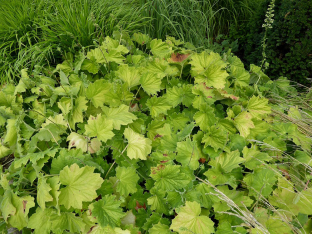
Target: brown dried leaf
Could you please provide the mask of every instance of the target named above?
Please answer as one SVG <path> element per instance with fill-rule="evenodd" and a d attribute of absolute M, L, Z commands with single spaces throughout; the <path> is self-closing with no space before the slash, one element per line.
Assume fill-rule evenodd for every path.
<path fill-rule="evenodd" d="M 190 54 L 183 54 L 177 53 L 173 53 L 171 56 L 171 60 L 174 62 L 181 62 L 188 58 Z"/>

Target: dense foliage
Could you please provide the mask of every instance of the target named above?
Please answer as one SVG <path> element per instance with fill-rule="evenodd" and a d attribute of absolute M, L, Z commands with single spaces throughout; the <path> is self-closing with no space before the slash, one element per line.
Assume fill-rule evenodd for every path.
<path fill-rule="evenodd" d="M 0 231 L 13 227 L 28 233 L 83 233 L 201 233 L 309 233 L 312 229 L 312 198 L 310 156 L 312 140 L 302 133 L 297 125 L 280 121 L 271 117 L 272 109 L 260 90 L 291 91 L 292 87 L 283 79 L 273 83 L 258 67 L 252 66 L 249 72 L 245 70 L 242 62 L 230 53 L 221 56 L 213 51 L 194 52 L 181 42 L 169 37 L 165 42 L 142 34 L 127 35 L 115 33 L 114 39 L 107 37 L 99 47 L 75 55 L 67 54 L 66 59 L 54 69 L 48 69 L 38 66 L 33 70 L 22 69 L 18 86 L 5 85 L 0 92 L 0 122 L 1 132 L 0 157 L 2 161 L 0 196 Z M 288 116 L 298 116 L 296 110 L 290 110 Z"/>
<path fill-rule="evenodd" d="M 311 84 L 312 70 L 312 19 L 312 2 L 308 0 L 300 0 L 296 1 L 288 0 L 285 1 L 275 0 L 275 10 L 273 28 L 268 31 L 267 38 L 267 45 L 266 49 L 267 61 L 270 65 L 266 73 L 272 78 L 277 78 L 281 76 L 286 76 L 293 81 L 307 85 Z M 239 41 L 240 47 L 240 57 L 249 64 L 259 64 L 262 58 L 262 48 L 261 44 L 264 36 L 264 30 L 262 26 L 269 0 L 262 4 L 250 21 L 239 29 L 233 28 L 232 32 L 232 38 L 236 39 L 240 37 Z"/>

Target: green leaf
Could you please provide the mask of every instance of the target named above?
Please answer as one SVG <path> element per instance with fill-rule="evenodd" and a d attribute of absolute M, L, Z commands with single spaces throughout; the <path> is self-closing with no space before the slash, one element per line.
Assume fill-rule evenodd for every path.
<path fill-rule="evenodd" d="M 83 61 L 84 63 L 85 58 L 85 54 L 82 52 L 78 52 L 80 53 L 76 56 L 74 64 L 74 73 L 76 73 L 76 75 L 81 68 Z"/>
<path fill-rule="evenodd" d="M 97 109 L 97 107 L 101 107 L 105 104 L 103 103 L 107 103 L 109 100 L 110 91 L 112 88 L 111 84 L 101 79 L 102 80 L 97 80 L 93 83 L 89 85 L 86 91 L 86 96 L 92 103 Z"/>
<path fill-rule="evenodd" d="M 184 188 L 187 184 L 191 182 L 191 178 L 189 177 L 184 173 L 180 171 L 181 166 L 175 165 L 167 165 L 159 164 L 161 165 L 157 165 L 157 167 L 152 167 L 150 176 L 156 181 L 155 184 L 155 188 L 160 189 L 163 191 L 167 191 Z"/>
<path fill-rule="evenodd" d="M 97 196 L 96 190 L 100 188 L 103 181 L 99 174 L 93 172 L 95 168 L 87 166 L 81 168 L 76 164 L 74 164 L 69 167 L 67 165 L 60 173 L 60 180 L 61 184 L 66 186 L 60 190 L 59 203 L 64 206 L 68 209 L 71 207 L 79 209 L 82 209 L 82 202 L 89 202 L 95 199 Z"/>
<path fill-rule="evenodd" d="M 184 234 L 196 233 L 207 234 L 214 233 L 214 223 L 209 217 L 200 215 L 201 211 L 201 209 L 200 205 L 196 202 L 192 202 L 186 201 L 185 206 L 181 207 L 177 213 L 179 214 L 172 220 L 172 223 L 170 229 L 179 232 L 177 233 Z"/>
<path fill-rule="evenodd" d="M 227 133 L 223 130 L 214 126 L 213 126 L 209 128 L 207 132 L 204 136 L 202 140 L 202 143 L 205 143 L 205 147 L 209 146 L 213 147 L 216 152 L 217 152 L 218 149 L 223 149 L 225 146 L 228 140 L 228 133 Z"/>
<path fill-rule="evenodd" d="M 125 137 L 128 141 L 127 152 L 127 156 L 131 159 L 138 159 L 145 160 L 147 159 L 147 155 L 151 153 L 152 146 L 151 148 L 152 141 L 150 139 L 146 138 L 144 138 L 144 136 L 135 132 L 130 128 L 126 128 L 128 129 L 125 129 L 124 134 Z"/>
<path fill-rule="evenodd" d="M 240 68 L 238 67 L 243 68 L 244 68 L 244 65 L 242 61 L 236 56 L 233 56 L 231 55 L 227 57 L 227 61 L 231 64 L 231 70 L 233 67 Z"/>
<path fill-rule="evenodd" d="M 71 100 L 72 102 L 71 98 L 65 97 L 63 97 L 63 99 L 62 97 L 58 103 L 58 106 L 59 108 L 62 112 L 64 117 L 68 115 L 72 109 L 72 105 Z M 40 116 L 41 118 L 41 115 L 38 115 L 38 117 Z M 43 123 L 45 119 L 41 122 Z"/>
<path fill-rule="evenodd" d="M 184 127 L 190 120 L 187 116 L 182 113 L 178 114 L 176 113 L 172 113 L 174 114 L 170 114 L 170 122 L 169 122 L 171 126 L 172 126 L 174 131 L 180 130 L 184 129 Z"/>
<path fill-rule="evenodd" d="M 150 42 L 150 44 L 151 50 L 154 55 L 161 58 L 165 57 L 170 54 L 172 50 L 170 46 L 166 43 L 161 41 L 163 40 L 159 39 L 155 39 Z"/>
<path fill-rule="evenodd" d="M 27 70 L 29 69 L 22 69 L 21 74 L 22 72 L 22 77 L 19 81 L 18 85 L 15 88 L 14 95 L 18 94 L 16 93 L 21 93 L 26 92 L 26 89 L 29 89 L 33 87 L 34 86 L 33 82 L 29 77 L 27 73 Z M 23 75 L 24 74 L 26 75 Z"/>
<path fill-rule="evenodd" d="M 190 64 L 192 65 L 191 72 L 191 73 L 195 78 L 195 83 L 205 83 L 208 87 L 211 86 L 216 88 L 221 89 L 225 87 L 226 79 L 228 76 L 228 74 L 224 68 L 226 67 L 226 63 L 224 62 L 223 61 L 218 53 L 211 52 L 209 53 L 205 51 L 200 54 L 196 54 L 192 55 Z"/>
<path fill-rule="evenodd" d="M 168 220 L 167 219 L 163 219 L 161 215 L 159 213 L 153 212 L 151 216 L 147 219 L 143 227 L 143 229 L 148 231 L 149 230 L 151 229 L 153 225 L 158 223 L 161 222 L 159 223 L 164 223 L 166 222 L 167 224 Z"/>
<path fill-rule="evenodd" d="M 172 134 L 172 130 L 170 124 L 166 123 L 165 123 L 161 129 L 160 127 L 157 131 L 157 133 L 161 135 L 161 136 L 165 136 L 170 135 Z"/>
<path fill-rule="evenodd" d="M 249 72 L 246 71 L 244 67 L 231 66 L 231 76 L 232 76 L 236 79 L 234 80 L 235 86 L 246 87 L 244 86 L 249 86 L 250 76 Z"/>
<path fill-rule="evenodd" d="M 68 57 L 71 57 L 71 58 L 65 60 L 62 64 L 58 64 L 56 67 L 56 70 L 62 70 L 66 75 L 70 75 L 68 74 L 73 71 L 72 63 L 72 55 Z"/>
<path fill-rule="evenodd" d="M 29 209 L 35 206 L 34 199 L 34 198 L 30 196 L 26 196 L 20 197 L 18 196 L 10 190 L 6 190 L 4 195 L 0 204 L 1 211 L 5 220 L 7 220 L 10 225 L 20 230 L 27 226 Z"/>
<path fill-rule="evenodd" d="M 268 104 L 268 99 L 254 96 L 248 101 L 247 109 L 251 114 L 253 117 L 254 118 L 260 118 L 265 116 L 266 115 L 271 113 L 271 108 Z"/>
<path fill-rule="evenodd" d="M 74 107 L 73 107 L 69 117 L 69 123 L 71 127 L 71 128 L 75 129 L 75 124 L 83 122 L 83 111 L 86 111 L 87 109 L 87 100 L 84 98 L 86 97 L 79 96 L 79 97 L 75 99 L 75 103 Z"/>
<path fill-rule="evenodd" d="M 54 157 L 58 150 L 59 149 L 47 149 L 47 150 L 36 153 L 29 153 L 25 156 L 21 158 L 14 161 L 14 166 L 15 168 L 19 168 L 23 165 L 26 165 L 29 159 L 32 163 L 33 164 L 38 164 L 38 162 L 46 157 L 47 159 L 50 157 Z"/>
<path fill-rule="evenodd" d="M 129 193 L 133 194 L 134 193 L 137 191 L 136 185 L 137 185 L 139 178 L 139 177 L 137 174 L 135 169 L 131 167 L 125 168 L 127 167 L 119 167 L 119 165 L 116 169 L 116 176 L 118 180 L 116 190 L 121 196 L 125 196 L 125 197 L 129 195 Z"/>
<path fill-rule="evenodd" d="M 97 62 L 96 58 L 93 56 L 92 56 L 88 59 L 90 60 L 85 59 L 82 64 L 81 67 L 82 70 L 86 70 L 91 73 L 93 74 L 97 74 L 100 68 L 100 66 Z"/>
<path fill-rule="evenodd" d="M 15 215 L 17 211 L 15 207 L 12 203 L 12 199 L 13 193 L 11 190 L 6 188 L 2 185 L 6 190 L 3 196 L 4 197 L 1 197 L 0 209 L 3 217 L 5 221 L 11 216 Z"/>
<path fill-rule="evenodd" d="M 146 93 L 150 95 L 154 95 L 155 94 L 161 90 L 161 78 L 160 78 L 154 73 L 145 73 L 141 76 L 140 80 L 140 84 L 141 82 L 142 87 Z"/>
<path fill-rule="evenodd" d="M 8 143 L 10 147 L 11 146 L 14 146 L 17 142 L 17 136 L 16 119 L 8 119 L 7 122 L 6 130 L 6 134 L 4 139 L 4 143 Z"/>
<path fill-rule="evenodd" d="M 149 228 L 149 234 L 157 234 L 161 233 L 164 234 L 168 234 L 173 233 L 170 230 L 168 225 L 163 224 L 159 222 L 160 223 L 158 223 L 154 225 L 153 226 L 150 230 Z"/>
<path fill-rule="evenodd" d="M 253 121 L 250 119 L 252 119 L 252 115 L 246 111 L 243 111 L 235 117 L 234 122 L 235 127 L 237 128 L 240 133 L 240 135 L 246 138 L 250 133 L 250 129 L 255 127 Z"/>
<path fill-rule="evenodd" d="M 161 79 L 167 76 L 176 76 L 179 74 L 179 70 L 178 68 L 174 66 L 170 66 L 170 65 L 167 61 L 163 59 L 156 58 L 152 61 L 150 63 L 149 61 L 147 66 L 143 71 L 147 73 L 152 73 L 156 74 L 159 79 Z"/>
<path fill-rule="evenodd" d="M 98 114 L 97 117 L 90 116 L 87 125 L 85 125 L 85 134 L 89 136 L 90 137 L 96 137 L 101 141 L 105 142 L 110 139 L 112 139 L 115 134 L 112 132 L 113 128 L 113 122 L 112 120 L 108 120 L 103 116 L 100 114 Z"/>
<path fill-rule="evenodd" d="M 178 87 L 174 86 L 173 88 L 169 89 L 166 90 L 166 96 L 167 102 L 171 104 L 174 108 L 175 107 L 181 103 L 186 106 L 188 107 L 192 105 L 193 100 L 195 96 L 192 92 L 192 85 L 185 85 L 185 83 L 182 87 Z"/>
<path fill-rule="evenodd" d="M 46 122 L 42 124 L 42 127 L 37 135 L 38 139 L 42 141 L 49 141 L 51 140 L 55 142 L 55 141 L 59 141 L 61 139 L 60 135 L 64 134 L 66 131 L 67 127 L 67 123 L 64 119 L 63 115 L 61 114 L 57 115 L 53 116 L 55 117 L 50 116 L 50 117 L 46 119 Z"/>
<path fill-rule="evenodd" d="M 214 109 L 207 105 L 204 104 L 200 106 L 200 111 L 196 112 L 196 113 L 193 118 L 198 126 L 204 131 L 208 130 L 208 128 L 214 125 L 217 121 L 217 120 L 214 113 Z"/>
<path fill-rule="evenodd" d="M 148 130 L 147 135 L 149 139 L 153 140 L 158 133 L 158 130 L 163 127 L 165 123 L 164 121 L 152 120 L 148 125 L 147 132 Z"/>
<path fill-rule="evenodd" d="M 29 219 L 28 226 L 26 227 L 33 229 L 34 229 L 34 234 L 50 234 L 52 230 L 52 223 L 50 220 L 53 213 L 54 215 L 55 211 L 53 209 L 49 208 L 44 210 L 39 207 L 36 209 L 36 213 L 33 214 Z"/>
<path fill-rule="evenodd" d="M 288 212 L 287 211 L 293 215 L 297 216 L 300 212 L 302 214 L 311 215 L 312 213 L 312 203 L 311 188 L 309 188 L 300 192 L 298 191 L 294 191 L 293 186 L 293 185 L 284 179 L 279 179 L 278 187 L 274 190 L 273 195 L 269 197 L 270 204 L 271 204 L 286 212 Z M 286 185 L 282 184 L 285 183 Z"/>
<path fill-rule="evenodd" d="M 149 43 L 151 39 L 148 35 L 140 33 L 134 33 L 132 37 L 134 41 L 141 45 L 143 45 Z"/>
<path fill-rule="evenodd" d="M 138 69 L 135 67 L 130 67 L 126 64 L 124 65 L 119 66 L 118 71 L 116 71 L 116 75 L 126 83 L 127 83 L 128 87 L 131 88 L 140 84 L 140 77 L 141 77 L 139 73 L 139 69 Z"/>
<path fill-rule="evenodd" d="M 267 75 L 265 75 L 263 71 L 262 72 L 261 67 L 259 67 L 253 64 L 251 64 L 250 67 L 250 71 L 251 75 L 250 80 L 250 84 L 263 84 L 267 83 L 270 79 Z"/>
<path fill-rule="evenodd" d="M 237 205 L 237 207 L 243 208 L 248 207 L 250 207 L 254 202 L 254 200 L 250 199 L 244 191 L 230 190 L 227 185 L 223 186 L 218 186 L 218 190 L 224 194 L 221 196 L 218 192 L 214 191 L 209 195 L 213 201 L 213 207 L 215 212 L 222 212 L 226 211 L 231 210 L 232 205 L 228 205 L 231 204 L 226 200 L 219 198 L 221 197 L 225 195 L 228 200 L 230 200 Z"/>
<path fill-rule="evenodd" d="M 59 176 L 53 176 L 47 180 L 47 182 L 50 186 L 51 189 L 50 192 L 49 192 L 53 199 L 52 201 L 47 203 L 48 206 L 53 206 L 57 208 L 59 212 L 59 200 L 60 190 L 59 192 L 60 185 Z"/>
<path fill-rule="evenodd" d="M 177 133 L 178 140 L 181 141 L 185 139 L 186 137 L 190 137 L 193 130 L 195 126 L 195 124 L 196 123 L 192 122 L 191 123 L 186 125 L 184 128 L 185 129 L 183 129 Z"/>
<path fill-rule="evenodd" d="M 292 228 L 286 223 L 279 219 L 281 218 L 277 216 L 278 217 L 273 217 L 271 218 L 265 223 L 266 227 L 270 234 L 281 234 L 281 233 L 285 234 L 289 234 L 293 233 Z"/>
<path fill-rule="evenodd" d="M 72 233 L 79 233 L 83 231 L 85 227 L 86 224 L 84 222 L 82 218 L 75 216 L 75 214 L 74 213 L 66 212 L 61 212 L 61 214 L 60 215 L 56 214 L 52 214 L 50 218 L 50 219 L 52 222 L 52 228 L 53 232 L 58 233 L 62 233 L 67 230 L 71 232 Z"/>
<path fill-rule="evenodd" d="M 168 102 L 169 103 L 174 107 L 175 107 L 181 103 L 182 103 L 183 97 L 183 91 L 182 87 L 180 87 L 174 86 L 174 87 L 166 89 L 166 98 Z"/>
<path fill-rule="evenodd" d="M 96 59 L 97 63 L 103 63 L 107 62 L 106 57 L 105 59 L 105 54 L 107 54 L 106 51 L 104 55 L 104 53 L 102 53 L 101 49 L 97 48 L 96 48 L 92 50 L 90 50 L 87 54 L 87 58 L 90 59 L 93 57 Z"/>
<path fill-rule="evenodd" d="M 11 108 L 3 106 L 0 105 L 0 126 L 4 126 L 6 123 L 8 119 L 13 119 L 15 116 L 12 111 Z"/>
<path fill-rule="evenodd" d="M 82 162 L 86 164 L 85 159 L 86 155 L 83 155 L 83 151 L 80 149 L 72 149 L 68 150 L 66 149 L 62 149 L 57 157 L 52 160 L 52 162 L 50 172 L 52 174 L 59 174 L 61 170 L 63 170 L 66 166 L 70 166 L 75 163 L 82 166 L 83 165 Z"/>
<path fill-rule="evenodd" d="M 199 196 L 201 206 L 206 208 L 209 209 L 212 207 L 212 201 L 210 197 L 210 196 L 206 195 L 210 192 L 211 192 L 211 187 L 209 187 L 205 184 L 203 183 L 199 183 L 195 188 L 196 191 L 200 192 L 200 198 Z"/>
<path fill-rule="evenodd" d="M 0 159 L 5 157 L 9 155 L 11 152 L 12 151 L 8 148 L 4 146 L 0 143 Z"/>
<path fill-rule="evenodd" d="M 105 195 L 102 199 L 92 204 L 93 208 L 91 209 L 92 211 L 92 215 L 97 218 L 98 223 L 103 227 L 109 226 L 114 227 L 119 225 L 120 223 L 121 218 L 125 215 L 120 207 L 121 202 L 115 200 L 115 196 L 113 195 Z"/>
<path fill-rule="evenodd" d="M 178 142 L 177 145 L 177 153 L 176 160 L 182 164 L 184 166 L 188 166 L 190 169 L 195 170 L 199 167 L 199 163 L 198 160 L 200 159 L 200 155 L 199 150 L 196 143 L 197 142 L 191 141 L 188 137 L 187 140 L 182 142 Z"/>
<path fill-rule="evenodd" d="M 49 193 L 52 189 L 48 183 L 47 182 L 46 178 L 41 175 L 38 179 L 37 192 L 37 200 L 38 204 L 41 208 L 43 211 L 45 208 L 45 203 L 51 201 L 53 201 L 53 197 Z"/>
<path fill-rule="evenodd" d="M 219 156 L 212 160 L 211 161 L 209 164 L 215 167 L 217 167 L 217 164 L 219 164 L 224 172 L 228 173 L 232 171 L 234 169 L 240 166 L 238 165 L 246 161 L 245 160 L 245 159 L 241 157 L 240 158 L 240 154 L 238 150 L 227 153 L 223 153 Z"/>
<path fill-rule="evenodd" d="M 246 160 L 245 165 L 244 163 L 245 167 L 251 170 L 255 169 L 259 167 L 266 162 L 267 162 L 273 159 L 267 154 L 261 152 L 255 148 L 250 148 L 244 147 L 243 151 L 243 155 Z"/>
<path fill-rule="evenodd" d="M 243 150 L 243 149 L 247 144 L 247 142 L 245 138 L 237 134 L 233 135 L 231 135 L 230 138 L 228 146 L 229 146 L 230 150 L 235 151 L 235 150 L 239 150 L 241 153 Z"/>
<path fill-rule="evenodd" d="M 154 188 L 150 190 L 150 193 L 154 196 L 149 197 L 147 200 L 148 205 L 151 206 L 151 210 L 154 211 L 154 210 L 159 213 L 169 214 L 168 213 L 168 208 L 166 202 L 164 198 L 165 194 L 165 192 L 155 190 L 155 188 Z"/>
<path fill-rule="evenodd" d="M 169 134 L 171 135 L 166 135 L 162 137 L 160 141 L 160 145 L 158 149 L 161 151 L 165 152 L 166 151 L 176 151 L 176 149 L 178 141 L 178 136 L 175 134 Z"/>
<path fill-rule="evenodd" d="M 108 54 L 105 54 L 106 53 L 104 50 L 104 53 L 106 58 L 108 62 L 114 62 L 118 64 L 123 64 L 125 59 L 122 55 L 121 51 L 117 51 L 120 49 L 113 49 L 115 50 L 110 50 Z"/>
<path fill-rule="evenodd" d="M 218 227 L 216 233 L 217 234 L 232 234 L 233 232 L 233 230 L 230 223 L 228 222 L 222 222 Z"/>
<path fill-rule="evenodd" d="M 123 57 L 121 51 L 124 49 L 120 50 L 117 46 L 116 48 L 112 47 L 105 45 L 105 42 L 103 42 L 103 45 L 98 48 L 91 50 L 87 53 L 87 57 L 90 59 L 93 55 L 98 63 L 104 63 L 115 62 L 118 64 L 122 64 L 125 58 Z M 107 49 L 109 50 L 107 53 Z M 109 43 L 110 45 L 112 44 L 110 43 Z"/>
<path fill-rule="evenodd" d="M 201 105 L 205 104 L 209 106 L 213 104 L 216 100 L 215 93 L 215 89 L 208 87 L 207 87 L 205 83 L 201 83 L 199 84 L 195 84 L 192 89 L 192 93 L 196 95 L 193 102 L 193 107 L 198 109 L 202 106 Z"/>
<path fill-rule="evenodd" d="M 118 49 L 117 48 L 119 47 L 120 41 L 114 39 L 108 36 L 106 36 L 104 41 L 102 42 L 102 46 L 100 47 L 102 47 L 106 50 Z M 128 53 L 128 51 L 125 51 L 125 53 Z"/>
<path fill-rule="evenodd" d="M 91 232 L 88 232 L 88 234 L 101 234 L 105 233 L 112 234 L 130 234 L 132 233 L 128 230 L 123 230 L 120 228 L 116 228 L 118 227 L 113 228 L 109 226 L 103 227 L 99 226 L 95 226 L 94 228 L 93 226 Z"/>
<path fill-rule="evenodd" d="M 150 113 L 152 117 L 156 117 L 161 114 L 167 114 L 167 111 L 172 107 L 168 102 L 165 97 L 159 97 L 153 96 L 153 97 L 147 100 L 146 104 L 149 109 L 150 109 Z"/>
<path fill-rule="evenodd" d="M 122 104 L 124 104 L 129 105 L 132 100 L 133 100 L 134 96 L 135 95 L 131 92 L 130 92 L 128 86 L 127 88 L 127 84 L 123 84 L 116 83 L 112 84 L 109 84 L 111 88 L 110 89 L 106 96 L 105 103 L 109 105 L 111 107 L 118 107 Z"/>
<path fill-rule="evenodd" d="M 243 179 L 242 170 L 240 167 L 233 170 L 229 173 L 225 173 L 223 169 L 221 168 L 220 164 L 217 164 L 215 168 L 212 168 L 205 172 L 204 174 L 209 180 L 213 185 L 218 185 L 229 184 L 232 188 L 236 189 L 237 185 L 238 187 L 238 182 Z"/>
<path fill-rule="evenodd" d="M 38 102 L 40 101 L 36 100 L 32 102 L 32 111 L 29 112 L 29 117 L 36 120 L 36 126 L 39 127 L 46 119 L 46 108 L 44 104 Z M 61 101 L 63 99 L 62 97 Z M 63 113 L 63 110 L 62 111 Z"/>
<path fill-rule="evenodd" d="M 109 120 L 113 122 L 113 128 L 119 130 L 120 130 L 121 125 L 127 125 L 131 123 L 133 123 L 133 121 L 137 119 L 137 117 L 129 111 L 129 107 L 123 104 L 122 104 L 117 108 L 110 108 L 104 107 L 103 110 L 107 120 Z"/>
<path fill-rule="evenodd" d="M 303 163 L 304 164 L 308 164 L 306 165 L 312 166 L 312 162 L 311 158 L 308 153 L 303 151 L 297 150 L 296 150 L 294 154 L 294 158 L 299 162 L 294 162 L 295 166 L 297 164 Z"/>
<path fill-rule="evenodd" d="M 276 183 L 277 179 L 277 177 L 274 171 L 269 168 L 260 168 L 255 170 L 252 174 L 249 174 L 244 177 L 244 181 L 248 187 L 249 191 L 249 195 L 252 196 L 258 197 L 260 193 L 263 197 L 266 197 L 271 194 L 272 190 L 273 192 L 272 186 Z"/>

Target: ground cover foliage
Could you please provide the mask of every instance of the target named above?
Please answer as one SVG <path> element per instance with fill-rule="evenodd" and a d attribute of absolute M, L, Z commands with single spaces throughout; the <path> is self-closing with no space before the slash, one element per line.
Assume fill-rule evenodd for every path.
<path fill-rule="evenodd" d="M 297 122 L 282 121 L 287 117 L 295 119 L 300 117 L 299 110 L 270 105 L 264 95 L 285 97 L 294 90 L 285 78 L 273 82 L 256 66 L 251 66 L 251 71 L 246 71 L 242 62 L 229 52 L 221 56 L 213 51 L 195 52 L 190 45 L 170 37 L 165 41 L 150 38 L 146 35 L 137 33 L 132 36 L 115 32 L 114 38 L 106 37 L 101 45 L 74 55 L 68 53 L 65 60 L 52 69 L 38 66 L 33 70 L 22 69 L 18 85 L 9 84 L 2 87 L 0 94 L 0 122 L 1 132 L 0 155 L 2 167 L 0 185 L 0 231 L 5 232 L 10 226 L 28 233 L 217 233 L 308 233 L 312 231 L 311 154 L 311 138 Z M 282 114 L 277 119 L 271 115 L 278 111 Z"/>

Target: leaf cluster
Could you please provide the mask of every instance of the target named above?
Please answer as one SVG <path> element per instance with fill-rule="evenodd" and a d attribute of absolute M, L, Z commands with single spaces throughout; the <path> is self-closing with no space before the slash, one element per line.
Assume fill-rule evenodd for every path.
<path fill-rule="evenodd" d="M 165 42 L 139 33 L 132 35 L 115 33 L 115 38 L 106 37 L 101 45 L 77 56 L 67 54 L 67 58 L 53 69 L 22 70 L 18 86 L 5 85 L 0 92 L 0 126 L 2 130 L 0 146 L 0 158 L 10 161 L 2 165 L 0 194 L 1 230 L 11 227 L 35 233 L 204 233 L 275 233 L 279 232 L 290 233 L 309 231 L 311 226 L 312 205 L 310 178 L 310 160 L 306 152 L 310 150 L 312 141 L 300 132 L 297 125 L 274 120 L 271 115 L 272 109 L 266 98 L 262 96 L 259 86 L 264 87 L 269 78 L 255 65 L 247 72 L 242 62 L 230 53 L 221 55 L 207 50 L 197 54 L 181 41 L 168 37 Z"/>

